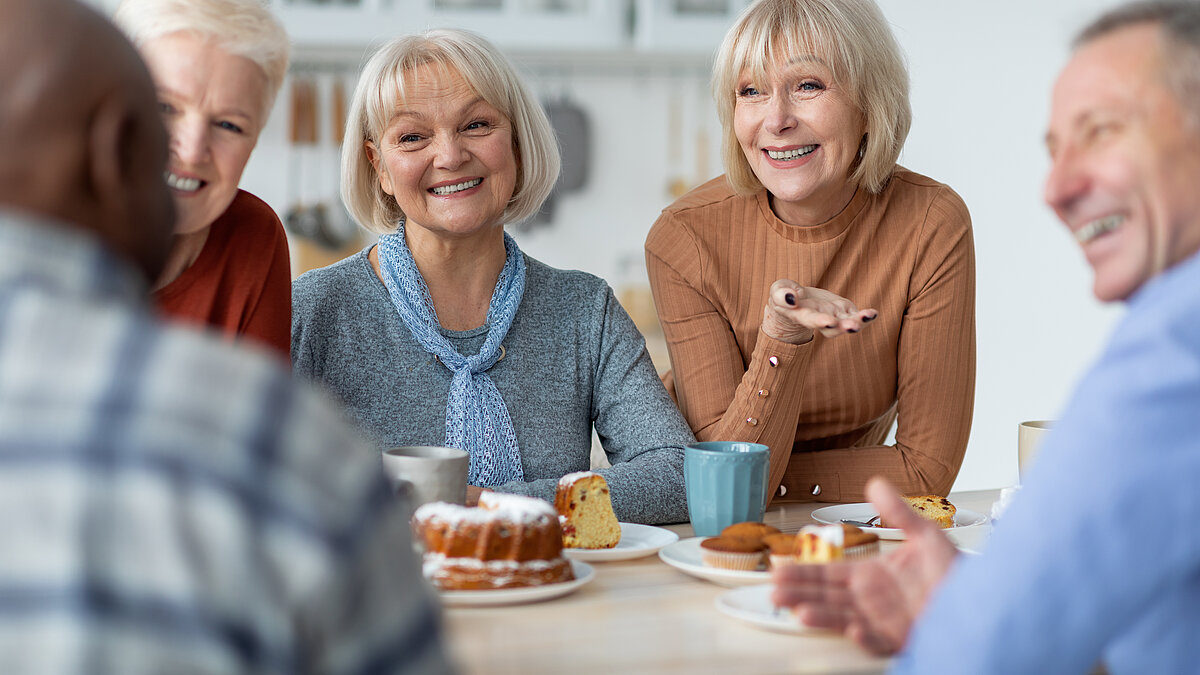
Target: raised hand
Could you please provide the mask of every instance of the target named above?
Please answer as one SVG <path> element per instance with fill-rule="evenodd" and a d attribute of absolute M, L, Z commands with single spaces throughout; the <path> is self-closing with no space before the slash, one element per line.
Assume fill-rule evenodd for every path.
<path fill-rule="evenodd" d="M 881 478 L 873 478 L 866 487 L 867 497 L 885 520 L 905 530 L 906 540 L 898 549 L 884 556 L 860 562 L 823 565 L 797 565 L 778 568 L 772 573 L 776 586 L 772 598 L 777 605 L 796 608 L 798 619 L 807 625 L 840 631 L 874 654 L 893 654 L 903 647 L 913 624 L 932 592 L 946 575 L 956 556 L 956 549 L 937 525 L 916 515 L 904 502 L 895 488 Z"/>
<path fill-rule="evenodd" d="M 875 309 L 859 309 L 852 301 L 822 289 L 802 286 L 791 280 L 781 279 L 773 283 L 765 306 L 762 327 L 764 332 L 775 339 L 794 344 L 800 344 L 810 341 L 818 330 L 826 339 L 860 331 L 865 324 L 875 319 L 878 313 Z"/>

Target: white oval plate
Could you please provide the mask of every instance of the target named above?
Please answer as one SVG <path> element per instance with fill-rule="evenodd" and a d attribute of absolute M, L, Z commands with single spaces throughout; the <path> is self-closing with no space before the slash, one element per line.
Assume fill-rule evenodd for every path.
<path fill-rule="evenodd" d="M 788 608 L 776 608 L 769 598 L 774 586 L 768 583 L 737 588 L 726 592 L 716 598 L 715 605 L 721 613 L 770 631 L 797 634 L 820 630 L 803 625 Z"/>
<path fill-rule="evenodd" d="M 620 523 L 621 539 L 613 549 L 591 549 L 569 548 L 564 549 L 564 554 L 570 559 L 597 562 L 627 560 L 648 556 L 679 540 L 678 534 L 664 528 L 640 524 Z"/>
<path fill-rule="evenodd" d="M 834 524 L 839 523 L 844 519 L 866 522 L 878 514 L 877 510 L 871 503 L 854 503 L 827 506 L 814 510 L 811 515 L 814 520 L 826 524 Z M 986 524 L 990 521 L 986 515 L 965 509 L 958 509 L 954 518 L 954 527 L 946 530 L 980 526 Z M 870 527 L 864 530 L 873 533 L 885 540 L 902 540 L 906 538 L 903 530 L 895 528 Z"/>
<path fill-rule="evenodd" d="M 699 543 L 707 537 L 694 537 L 681 540 L 660 550 L 658 555 L 662 561 L 689 575 L 716 583 L 723 586 L 732 587 L 766 583 L 771 575 L 766 571 L 750 571 L 730 570 L 703 565 Z"/>
<path fill-rule="evenodd" d="M 593 580 L 596 574 L 594 568 L 586 563 L 573 560 L 569 562 L 576 578 L 572 581 L 529 587 L 487 590 L 461 590 L 437 591 L 443 605 L 447 607 L 477 607 L 514 605 L 542 601 L 567 595 Z"/>

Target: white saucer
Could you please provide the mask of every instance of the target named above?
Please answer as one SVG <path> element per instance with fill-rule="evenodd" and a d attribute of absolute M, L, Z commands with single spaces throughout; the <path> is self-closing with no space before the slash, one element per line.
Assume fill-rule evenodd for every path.
<path fill-rule="evenodd" d="M 774 586 L 770 584 L 760 584 L 733 589 L 718 596 L 715 601 L 716 608 L 724 614 L 770 631 L 795 634 L 805 633 L 820 630 L 803 625 L 788 608 L 776 608 L 769 598 Z"/>
<path fill-rule="evenodd" d="M 571 560 L 572 569 L 576 578 L 572 581 L 529 587 L 489 590 L 462 590 L 438 591 L 438 596 L 445 607 L 477 607 L 514 605 L 542 601 L 567 595 L 593 580 L 596 574 L 593 567 L 583 562 Z"/>
<path fill-rule="evenodd" d="M 620 542 L 612 549 L 590 549 L 570 548 L 564 549 L 564 554 L 570 559 L 595 562 L 629 560 L 651 555 L 668 545 L 678 541 L 678 534 L 660 527 L 620 522 L 621 534 Z"/>
<path fill-rule="evenodd" d="M 703 565 L 699 543 L 708 537 L 694 537 L 681 540 L 660 550 L 658 555 L 662 561 L 689 575 L 729 587 L 766 583 L 771 576 L 768 571 L 751 571 L 729 570 Z"/>

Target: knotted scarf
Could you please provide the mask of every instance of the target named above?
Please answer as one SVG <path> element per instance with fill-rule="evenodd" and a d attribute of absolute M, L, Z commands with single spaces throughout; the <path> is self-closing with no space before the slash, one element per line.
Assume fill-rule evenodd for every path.
<path fill-rule="evenodd" d="M 490 487 L 524 479 L 519 450 L 509 413 L 500 393 L 486 372 L 502 355 L 501 347 L 522 299 L 525 285 L 525 265 L 522 253 L 513 239 L 506 233 L 504 237 L 506 260 L 492 295 L 486 319 L 488 334 L 479 352 L 471 356 L 462 356 L 443 335 L 428 288 L 405 241 L 405 223 L 401 222 L 396 233 L 379 237 L 378 254 L 383 281 L 398 313 L 416 341 L 453 373 L 446 409 L 445 445 L 465 450 L 470 454 L 469 483 L 481 487 Z"/>

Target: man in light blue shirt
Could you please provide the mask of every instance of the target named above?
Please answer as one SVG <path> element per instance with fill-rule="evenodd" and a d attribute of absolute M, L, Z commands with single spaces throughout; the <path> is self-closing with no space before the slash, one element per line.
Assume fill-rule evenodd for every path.
<path fill-rule="evenodd" d="M 161 324 L 148 310 L 147 286 L 164 264 L 175 214 L 162 174 L 168 147 L 149 75 L 131 46 L 104 18 L 72 0 L 0 0 L 0 543 L 0 674 L 436 673 L 448 670 L 431 589 L 422 581 L 407 526 L 407 509 L 388 490 L 377 452 L 358 437 L 325 398 L 295 383 L 274 355 L 235 348 L 210 335 Z"/>
<path fill-rule="evenodd" d="M 1038 460 L 980 556 L 960 558 L 937 528 L 909 513 L 888 484 L 873 482 L 867 492 L 886 519 L 902 521 L 909 539 L 895 554 L 867 563 L 777 573 L 776 601 L 800 607 L 802 621 L 842 630 L 870 650 L 881 653 L 901 652 L 894 670 L 904 673 L 1084 673 L 1100 661 L 1113 673 L 1200 673 L 1200 527 L 1192 524 L 1200 510 L 1200 202 L 1200 3 L 1154 1 L 1115 8 L 1083 32 L 1055 87 L 1047 143 L 1053 163 L 1044 198 L 1073 233 L 1095 273 L 1094 294 L 1103 301 L 1127 300 L 1128 312 L 1102 356 L 1086 376 L 1040 451 Z"/>

